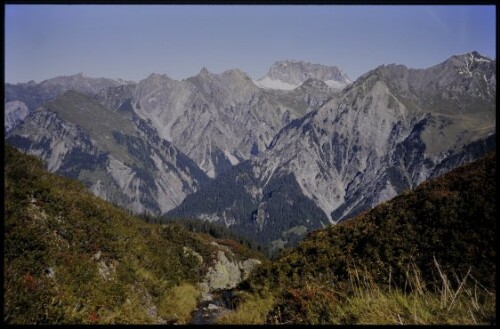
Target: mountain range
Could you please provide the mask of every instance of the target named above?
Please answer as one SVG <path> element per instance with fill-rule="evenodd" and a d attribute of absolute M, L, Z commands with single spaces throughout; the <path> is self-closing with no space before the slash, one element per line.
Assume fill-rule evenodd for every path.
<path fill-rule="evenodd" d="M 453 57 L 443 63 L 424 70 L 409 69 L 399 65 L 382 66 L 365 74 L 320 108 L 294 121 L 279 132 L 269 146 L 267 151 L 259 157 L 234 168 L 227 174 L 186 198 L 180 206 L 167 214 L 173 216 L 189 216 L 224 222 L 241 233 L 248 232 L 257 239 L 282 245 L 287 242 L 294 242 L 304 233 L 345 219 L 385 201 L 431 177 L 446 172 L 460 163 L 471 160 L 495 146 L 495 62 L 474 53 Z"/>
<path fill-rule="evenodd" d="M 293 61 L 275 62 L 264 79 L 254 81 L 243 72 L 236 69 L 214 74 L 203 68 L 198 75 L 182 80 L 173 80 L 166 75 L 154 74 L 138 82 L 108 79 L 92 79 L 79 75 L 17 85 L 6 84 L 6 141 L 22 150 L 39 156 L 47 162 L 49 170 L 79 179 L 97 195 L 136 212 L 179 217 L 194 217 L 224 224 L 233 230 L 278 248 L 297 243 L 306 232 L 344 220 L 416 186 L 423 181 L 446 172 L 461 164 L 479 157 L 495 147 L 496 97 L 496 61 L 474 52 L 455 56 L 427 69 L 411 69 L 401 65 L 384 65 L 366 73 L 353 82 L 338 68 Z"/>

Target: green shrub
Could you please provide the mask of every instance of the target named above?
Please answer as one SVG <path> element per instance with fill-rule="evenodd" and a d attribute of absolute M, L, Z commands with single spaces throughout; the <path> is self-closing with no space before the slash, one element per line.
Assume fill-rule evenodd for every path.
<path fill-rule="evenodd" d="M 194 310 L 197 304 L 197 300 L 199 295 L 199 292 L 194 285 L 188 284 L 182 284 L 179 286 L 174 287 L 165 293 L 161 298 L 158 309 L 159 315 L 169 322 L 174 322 L 180 324 L 185 324 L 190 320 L 191 314 Z"/>

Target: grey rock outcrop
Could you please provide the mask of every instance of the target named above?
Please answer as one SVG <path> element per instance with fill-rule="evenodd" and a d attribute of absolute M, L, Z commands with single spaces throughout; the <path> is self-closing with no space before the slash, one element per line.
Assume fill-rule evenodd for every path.
<path fill-rule="evenodd" d="M 25 103 L 17 100 L 16 100 L 5 103 L 5 119 L 4 124 L 5 132 L 7 133 L 24 120 L 24 119 L 29 113 L 28 108 Z"/>
<path fill-rule="evenodd" d="M 220 249 L 217 251 L 217 255 L 214 263 L 209 268 L 205 276 L 205 278 L 199 285 L 201 292 L 201 299 L 204 301 L 208 301 L 212 300 L 212 296 L 210 293 L 215 291 L 235 288 L 239 283 L 248 278 L 250 274 L 257 266 L 261 264 L 259 260 L 251 258 L 243 260 L 232 259 L 235 255 L 230 249 L 217 245 Z"/>
<path fill-rule="evenodd" d="M 226 256 L 225 252 L 220 250 L 217 255 L 217 261 L 209 270 L 206 276 L 206 280 L 209 290 L 227 289 L 236 287 L 241 281 L 245 280 L 254 268 L 261 263 L 259 260 L 253 259 L 248 259 L 244 261 L 230 261 Z"/>

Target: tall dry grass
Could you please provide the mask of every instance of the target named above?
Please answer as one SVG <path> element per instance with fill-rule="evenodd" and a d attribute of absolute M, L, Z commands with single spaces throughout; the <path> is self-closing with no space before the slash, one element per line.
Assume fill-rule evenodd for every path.
<path fill-rule="evenodd" d="M 219 324 L 263 324 L 267 323 L 278 324 L 416 324 L 420 325 L 439 324 L 455 324 L 470 325 L 495 323 L 496 315 L 496 297 L 494 291 L 489 291 L 472 276 L 470 268 L 465 274 L 445 273 L 442 266 L 434 259 L 434 265 L 438 274 L 437 282 L 425 282 L 419 268 L 414 264 L 407 265 L 405 271 L 406 282 L 401 287 L 392 282 L 391 273 L 387 279 L 388 285 L 377 284 L 368 270 L 360 266 L 350 265 L 348 280 L 341 290 L 328 284 L 311 281 L 304 282 L 303 288 L 289 288 L 287 294 L 277 297 L 269 293 L 262 295 L 244 293 L 243 301 L 235 311 L 228 312 L 219 319 Z"/>
<path fill-rule="evenodd" d="M 349 280 L 353 293 L 338 305 L 336 314 L 332 316 L 332 323 L 381 324 L 490 324 L 495 322 L 496 306 L 496 300 L 495 293 L 487 290 L 470 274 L 470 269 L 462 276 L 455 273 L 445 273 L 434 258 L 434 264 L 439 275 L 439 282 L 425 282 L 418 268 L 413 264 L 407 266 L 405 287 L 403 288 L 393 286 L 390 277 L 388 278 L 389 286 L 383 288 L 376 284 L 368 272 L 353 266 L 349 272 Z"/>
<path fill-rule="evenodd" d="M 241 296 L 243 300 L 242 302 L 235 311 L 231 311 L 223 315 L 218 319 L 217 324 L 263 324 L 266 322 L 266 318 L 274 303 L 274 297 L 271 295 L 261 298 L 257 296 L 245 294 L 244 296 Z"/>

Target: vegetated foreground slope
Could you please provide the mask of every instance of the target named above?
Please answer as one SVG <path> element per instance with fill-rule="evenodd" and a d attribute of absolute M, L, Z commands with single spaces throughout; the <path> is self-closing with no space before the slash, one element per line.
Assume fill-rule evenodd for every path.
<path fill-rule="evenodd" d="M 418 187 L 349 220 L 311 233 L 294 249 L 286 250 L 275 263 L 260 268 L 247 287 L 266 302 L 272 295 L 276 301 L 266 321 L 284 323 L 484 323 L 495 322 L 496 258 L 495 238 L 496 228 L 496 153 L 491 153 L 485 157 L 458 168 L 442 176 L 422 183 Z"/>
<path fill-rule="evenodd" d="M 178 224 L 158 225 L 148 224 L 92 195 L 81 183 L 48 173 L 36 157 L 23 154 L 7 144 L 5 148 L 4 273 L 4 322 L 11 324 L 80 323 L 185 323 L 189 318 L 201 293 L 197 284 L 203 281 L 209 271 L 216 272 L 213 268 L 221 252 L 227 262 L 242 262 L 250 257 L 261 257 L 230 241 L 215 240 L 207 235 L 191 233 Z"/>

